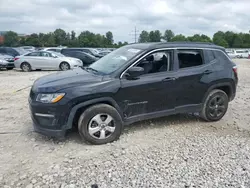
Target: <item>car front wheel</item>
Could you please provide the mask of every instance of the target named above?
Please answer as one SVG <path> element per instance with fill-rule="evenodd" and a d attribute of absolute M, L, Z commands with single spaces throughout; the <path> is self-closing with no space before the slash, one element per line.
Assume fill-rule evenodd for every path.
<path fill-rule="evenodd" d="M 90 107 L 84 111 L 81 115 L 79 119 L 78 126 L 79 133 L 82 138 L 88 142 L 92 144 L 101 145 L 99 144 L 104 144 L 115 141 L 116 140 L 120 137 L 123 127 L 123 125 L 122 120 L 120 115 L 115 108 L 109 105 L 105 104 L 99 104 Z"/>
<path fill-rule="evenodd" d="M 207 121 L 217 121 L 221 119 L 225 114 L 227 112 L 229 100 L 227 95 L 224 91 L 217 89 L 213 90 L 212 90 L 207 97 L 203 105 L 203 106 L 202 110 L 200 114 L 203 119 Z"/>

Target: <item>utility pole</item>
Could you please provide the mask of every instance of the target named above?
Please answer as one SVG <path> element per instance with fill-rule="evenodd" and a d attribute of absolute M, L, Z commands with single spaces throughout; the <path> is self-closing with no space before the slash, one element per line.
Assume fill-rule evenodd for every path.
<path fill-rule="evenodd" d="M 137 43 L 137 38 L 139 37 L 137 37 L 139 34 L 139 29 L 138 31 L 135 25 L 134 31 L 130 31 L 133 32 L 129 35 L 132 35 L 134 39 L 135 43 Z"/>

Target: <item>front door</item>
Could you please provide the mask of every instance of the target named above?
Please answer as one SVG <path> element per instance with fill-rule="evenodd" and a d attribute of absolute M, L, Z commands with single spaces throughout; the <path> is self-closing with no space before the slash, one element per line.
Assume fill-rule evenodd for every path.
<path fill-rule="evenodd" d="M 132 79 L 125 76 L 121 79 L 121 87 L 119 91 L 116 96 L 117 97 L 117 101 L 121 101 L 119 105 L 120 105 L 123 111 L 125 117 L 127 118 L 139 115 L 148 114 L 161 111 L 174 110 L 176 93 L 175 95 L 175 72 L 172 71 L 173 58 L 172 51 L 168 50 L 169 51 L 161 51 L 155 52 L 147 56 L 135 65 L 144 68 L 144 73 L 136 78 Z"/>

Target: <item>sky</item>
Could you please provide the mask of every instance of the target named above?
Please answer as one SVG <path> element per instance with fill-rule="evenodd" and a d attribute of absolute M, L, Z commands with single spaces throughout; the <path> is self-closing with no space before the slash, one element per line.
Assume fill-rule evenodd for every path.
<path fill-rule="evenodd" d="M 211 37 L 219 30 L 224 31 L 230 30 L 237 32 L 249 32 L 250 28 L 250 0 L 18 0 L 0 0 L 0 31 L 5 31 L 12 30 L 19 33 L 29 34 L 43 32 L 51 32 L 58 28 L 61 28 L 68 32 L 74 30 L 78 35 L 81 31 L 88 30 L 96 33 L 105 34 L 108 30 L 113 33 L 115 41 L 124 41 L 133 42 L 134 38 L 133 31 L 136 26 L 139 33 L 143 30 L 159 30 L 163 33 L 166 29 L 170 29 L 176 34 L 183 34 L 187 36 L 195 34 L 205 34 Z"/>

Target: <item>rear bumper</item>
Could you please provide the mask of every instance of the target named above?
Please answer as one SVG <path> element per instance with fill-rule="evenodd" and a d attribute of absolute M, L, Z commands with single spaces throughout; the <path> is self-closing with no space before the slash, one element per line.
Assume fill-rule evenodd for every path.
<path fill-rule="evenodd" d="M 0 68 L 14 68 L 14 66 L 15 68 L 14 63 L 9 63 L 7 64 L 0 64 Z"/>

